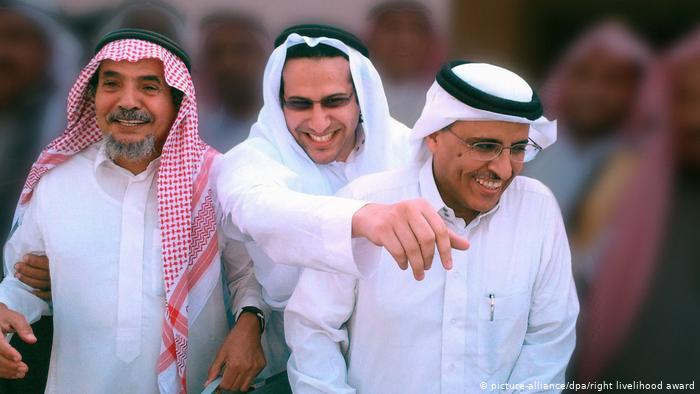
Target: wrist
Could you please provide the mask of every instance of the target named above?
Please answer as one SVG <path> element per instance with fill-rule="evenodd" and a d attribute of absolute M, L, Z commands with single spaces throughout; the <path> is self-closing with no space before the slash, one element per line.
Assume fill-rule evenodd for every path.
<path fill-rule="evenodd" d="M 261 310 L 256 307 L 248 306 L 242 308 L 236 321 L 236 324 L 242 323 L 248 325 L 255 324 L 259 328 L 259 332 L 262 333 L 265 327 L 265 319 L 263 314 Z"/>
<path fill-rule="evenodd" d="M 366 233 L 364 229 L 367 216 L 368 217 L 372 215 L 367 213 L 372 210 L 373 203 L 369 203 L 364 205 L 355 212 L 352 217 L 351 222 L 351 237 L 354 238 L 364 237 Z"/>

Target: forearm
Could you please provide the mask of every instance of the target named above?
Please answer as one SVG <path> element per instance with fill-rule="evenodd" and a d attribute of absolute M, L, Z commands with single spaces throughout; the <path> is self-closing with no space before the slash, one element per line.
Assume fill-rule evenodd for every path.
<path fill-rule="evenodd" d="M 50 314 L 49 304 L 35 295 L 32 288 L 24 284 L 15 278 L 10 276 L 11 272 L 0 284 L 0 303 L 5 305 L 6 307 L 23 315 L 30 324 L 38 321 L 41 316 Z"/>
<path fill-rule="evenodd" d="M 313 270 L 305 270 L 285 312 L 285 335 L 292 352 L 288 364 L 288 370 L 290 381 L 295 392 L 302 393 L 355 393 L 354 389 L 347 384 L 347 367 L 342 351 L 349 343 L 348 332 L 345 326 L 354 308 L 355 281 L 347 275 L 335 275 Z"/>
<path fill-rule="evenodd" d="M 291 386 L 295 393 L 320 393 L 333 394 L 338 393 L 353 394 L 357 391 L 347 384 L 347 366 L 337 343 L 333 343 L 321 334 L 307 338 L 307 345 L 295 344 L 287 365 L 287 370 Z"/>
<path fill-rule="evenodd" d="M 226 176 L 231 179 L 220 179 L 217 185 L 220 203 L 224 216 L 224 231 L 229 236 L 240 234 L 253 240 L 262 251 L 277 263 L 300 266 L 330 272 L 346 273 L 355 276 L 366 276 L 372 269 L 356 261 L 353 253 L 352 230 L 352 217 L 366 202 L 330 196 L 309 195 L 291 190 L 282 183 L 239 174 Z"/>
<path fill-rule="evenodd" d="M 233 240 L 222 240 L 224 247 L 222 254 L 223 271 L 230 296 L 230 303 L 233 314 L 238 317 L 244 307 L 253 307 L 258 309 L 263 312 L 265 319 L 269 319 L 270 308 L 264 301 L 262 295 L 262 290 L 260 285 L 255 277 L 253 263 L 248 254 L 245 245 L 241 242 Z"/>
<path fill-rule="evenodd" d="M 251 280 L 243 286 L 236 289 L 231 289 L 231 306 L 234 316 L 240 317 L 244 308 L 252 307 L 258 309 L 263 315 L 263 317 L 267 322 L 270 318 L 271 309 L 263 299 L 261 287 L 252 274 L 250 275 Z"/>
<path fill-rule="evenodd" d="M 22 314 L 31 323 L 35 322 L 43 315 L 50 314 L 49 304 L 34 294 L 35 289 L 16 278 L 15 264 L 20 261 L 25 254 L 30 253 L 41 255 L 45 254 L 45 248 L 39 227 L 34 218 L 33 206 L 25 214 L 24 221 L 15 231 L 5 245 L 4 250 L 4 265 L 5 277 L 0 284 L 0 303 L 4 304 L 10 309 Z"/>

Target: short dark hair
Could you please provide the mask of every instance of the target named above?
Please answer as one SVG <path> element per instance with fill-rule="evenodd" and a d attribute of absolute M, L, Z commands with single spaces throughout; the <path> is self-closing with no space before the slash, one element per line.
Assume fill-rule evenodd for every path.
<path fill-rule="evenodd" d="M 335 47 L 322 43 L 312 47 L 303 43 L 292 46 L 287 49 L 285 62 L 290 59 L 311 58 L 323 58 L 342 57 L 349 61 L 349 55 Z"/>
<path fill-rule="evenodd" d="M 289 60 L 307 58 L 316 59 L 341 57 L 349 61 L 349 55 L 339 49 L 329 45 L 323 44 L 319 44 L 313 47 L 307 45 L 303 43 L 292 46 L 287 49 L 285 63 Z M 284 100 L 284 81 L 283 76 L 280 76 L 280 90 L 279 94 L 280 104 L 282 104 Z M 355 89 L 354 82 L 350 73 L 350 81 L 353 86 L 353 92 Z"/>
<path fill-rule="evenodd" d="M 99 67 L 89 81 L 84 93 L 84 97 L 89 100 L 94 100 L 96 94 L 97 86 L 99 79 Z M 179 111 L 180 106 L 184 98 L 184 93 L 178 89 L 173 87 L 170 87 L 171 94 L 173 103 L 175 107 L 176 111 Z"/>

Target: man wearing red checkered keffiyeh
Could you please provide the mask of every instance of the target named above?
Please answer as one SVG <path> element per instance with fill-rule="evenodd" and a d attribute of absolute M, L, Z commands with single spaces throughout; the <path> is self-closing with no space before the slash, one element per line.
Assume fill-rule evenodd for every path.
<path fill-rule="evenodd" d="M 15 262 L 25 253 L 47 254 L 51 262 L 55 334 L 47 392 L 184 392 L 202 386 L 209 366 L 227 331 L 220 277 L 225 274 L 236 313 L 245 307 L 262 307 L 259 287 L 253 275 L 250 261 L 242 246 L 229 241 L 220 249 L 214 195 L 208 180 L 210 166 L 218 153 L 199 139 L 195 93 L 189 71 L 189 58 L 174 42 L 155 33 L 132 29 L 109 33 L 98 46 L 98 52 L 81 73 L 68 98 L 68 124 L 63 134 L 47 146 L 31 169 L 18 206 L 13 234 L 6 247 L 7 262 Z M 0 285 L 0 327 L 4 333 L 16 331 L 24 341 L 36 341 L 26 323 L 49 312 L 49 305 L 34 295 L 29 287 L 9 275 Z M 19 353 L 0 339 L 0 362 L 0 376 L 23 377 L 27 367 L 19 360 Z M 233 262 L 222 274 L 220 259 L 222 249 L 226 261 Z M 14 272 L 8 264 L 5 272 Z"/>

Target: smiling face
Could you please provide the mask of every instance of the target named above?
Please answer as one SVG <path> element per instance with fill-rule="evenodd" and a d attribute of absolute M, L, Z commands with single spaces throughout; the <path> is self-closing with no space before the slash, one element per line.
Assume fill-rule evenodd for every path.
<path fill-rule="evenodd" d="M 520 143 L 527 143 L 529 126 L 525 124 L 497 121 L 457 121 L 450 128 L 455 135 L 447 131 L 438 131 L 427 137 L 428 147 L 433 154 L 433 171 L 438 189 L 444 202 L 455 211 L 456 215 L 470 221 L 480 212 L 488 211 L 494 207 L 507 187 L 522 170 L 524 164 L 511 161 L 507 148 L 495 159 L 490 161 L 480 161 L 469 157 L 471 148 L 458 140 L 457 136 L 466 143 L 487 142 L 497 142 L 506 147 Z"/>
<path fill-rule="evenodd" d="M 299 109 L 284 103 L 282 107 L 288 129 L 298 143 L 315 163 L 326 164 L 336 161 L 345 161 L 356 145 L 356 131 L 359 123 L 360 109 L 352 84 L 348 60 L 341 57 L 325 57 L 321 58 L 301 58 L 288 60 L 284 67 L 282 75 L 284 102 L 315 101 L 309 109 Z M 321 104 L 321 100 L 330 103 L 341 101 L 342 105 L 330 107 Z"/>
<path fill-rule="evenodd" d="M 159 155 L 177 114 L 177 109 L 173 101 L 171 89 L 165 81 L 162 63 L 156 59 L 146 59 L 136 62 L 104 60 L 99 69 L 95 97 L 95 104 L 97 123 L 103 133 L 118 143 L 125 145 L 138 144 L 152 138 L 155 143 L 155 149 L 150 155 L 139 160 L 149 162 Z M 119 158 L 112 158 L 119 164 Z"/>

